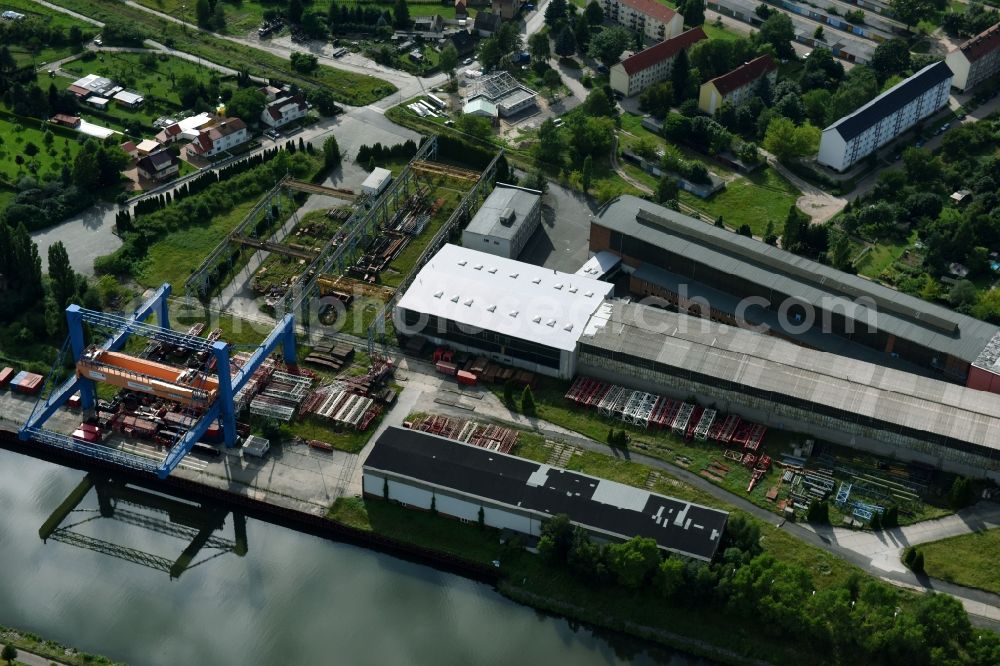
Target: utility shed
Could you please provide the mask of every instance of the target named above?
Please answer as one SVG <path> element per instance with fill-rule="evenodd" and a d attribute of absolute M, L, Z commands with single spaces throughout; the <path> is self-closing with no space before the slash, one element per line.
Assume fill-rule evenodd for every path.
<path fill-rule="evenodd" d="M 498 184 L 463 232 L 462 243 L 464 247 L 511 259 L 516 259 L 532 234 L 538 228 L 541 211 L 541 193 L 534 190 Z"/>
<path fill-rule="evenodd" d="M 372 196 L 379 196 L 392 180 L 392 174 L 390 170 L 376 167 L 365 180 L 362 185 L 362 189 L 363 193 Z"/>
<path fill-rule="evenodd" d="M 415 509 L 430 510 L 433 505 L 438 513 L 467 521 L 477 521 L 481 509 L 485 525 L 538 537 L 543 522 L 559 514 L 565 514 L 593 538 L 604 541 L 624 541 L 636 536 L 652 538 L 661 549 L 708 562 L 714 557 L 727 524 L 728 513 L 644 490 L 418 431 L 390 426 L 377 440 L 363 467 L 363 488 L 366 496 L 382 498 L 387 488 L 389 499 Z"/>

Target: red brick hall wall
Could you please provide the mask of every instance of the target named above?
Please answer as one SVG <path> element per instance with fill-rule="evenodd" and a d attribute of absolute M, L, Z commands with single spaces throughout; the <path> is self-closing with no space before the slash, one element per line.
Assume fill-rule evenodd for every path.
<path fill-rule="evenodd" d="M 1000 394 L 1000 376 L 992 372 L 975 366 L 970 366 L 966 386 L 973 389 L 991 392 Z"/>
<path fill-rule="evenodd" d="M 610 230 L 592 222 L 590 228 L 589 248 L 592 253 L 603 251 L 610 250 L 611 232 Z"/>

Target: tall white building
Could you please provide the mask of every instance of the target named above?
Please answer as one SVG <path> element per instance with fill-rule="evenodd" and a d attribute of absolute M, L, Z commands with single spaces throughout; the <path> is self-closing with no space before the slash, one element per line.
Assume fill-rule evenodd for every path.
<path fill-rule="evenodd" d="M 820 163 L 842 172 L 896 138 L 919 121 L 933 114 L 947 104 L 953 75 L 952 71 L 943 60 L 926 67 L 823 130 L 818 157 Z"/>
<path fill-rule="evenodd" d="M 600 0 L 605 17 L 631 30 L 642 33 L 645 37 L 653 41 L 658 42 L 675 37 L 683 31 L 683 16 L 674 10 L 655 0 Z"/>
<path fill-rule="evenodd" d="M 987 30 L 973 37 L 947 55 L 946 62 L 954 74 L 953 86 L 963 92 L 968 92 L 984 80 L 1000 71 L 1000 22 Z"/>
<path fill-rule="evenodd" d="M 696 27 L 641 51 L 612 66 L 610 72 L 610 85 L 612 89 L 628 97 L 634 96 L 646 88 L 667 79 L 670 75 L 674 60 L 680 52 L 697 42 L 708 38 L 701 27 Z"/>

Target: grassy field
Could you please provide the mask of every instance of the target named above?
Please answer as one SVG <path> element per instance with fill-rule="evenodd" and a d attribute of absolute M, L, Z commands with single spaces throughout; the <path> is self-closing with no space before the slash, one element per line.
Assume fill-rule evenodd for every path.
<path fill-rule="evenodd" d="M 53 131 L 51 146 L 45 143 L 46 131 L 39 129 L 39 124 L 37 120 L 29 124 L 22 124 L 0 115 L 0 174 L 9 182 L 15 182 L 23 175 L 32 174 L 31 164 L 36 163 L 38 177 L 49 174 L 60 175 L 63 164 L 71 164 L 80 146 L 78 140 Z M 27 154 L 33 150 L 28 145 L 32 145 L 38 150 L 34 156 Z M 2 203 L 5 192 L 0 192 L 0 203 Z M 20 157 L 23 164 L 17 164 Z"/>
<path fill-rule="evenodd" d="M 198 267 L 208 251 L 224 238 L 246 215 L 257 203 L 258 197 L 236 205 L 229 213 L 212 218 L 201 225 L 174 231 L 150 247 L 146 258 L 136 276 L 137 281 L 144 286 L 151 287 L 167 282 L 176 285 L 182 285 L 194 269 Z"/>
<path fill-rule="evenodd" d="M 89 39 L 96 35 L 99 29 L 95 26 L 33 2 L 29 0 L 0 0 L 0 12 L 10 10 L 15 11 L 40 20 L 50 27 L 59 28 L 67 32 L 72 27 L 79 27 L 85 39 Z M 10 44 L 11 52 L 19 66 L 32 65 L 39 66 L 71 55 L 75 51 L 71 46 L 45 47 L 31 47 L 25 44 Z"/>
<path fill-rule="evenodd" d="M 693 207 L 715 218 L 721 215 L 728 226 L 736 228 L 747 223 L 755 236 L 764 236 L 769 221 L 774 223 L 774 228 L 779 234 L 790 207 L 795 204 L 799 194 L 798 190 L 770 167 L 765 168 L 728 183 L 725 189 L 705 199 L 700 199 L 686 192 L 680 192 L 680 201 Z"/>
<path fill-rule="evenodd" d="M 996 555 L 1000 550 L 1000 529 L 991 529 L 920 545 L 919 549 L 925 556 L 925 569 L 928 575 L 961 585 L 978 588 L 1000 595 L 1000 570 L 996 565 Z"/>
<path fill-rule="evenodd" d="M 185 76 L 191 76 L 198 81 L 207 83 L 208 79 L 217 74 L 207 68 L 186 60 L 164 54 L 110 53 L 102 53 L 102 61 L 93 60 L 89 61 L 78 60 L 68 64 L 62 68 L 80 75 L 97 74 L 108 77 L 127 88 L 135 89 L 145 97 L 155 97 L 182 109 L 182 104 L 176 88 L 176 81 Z"/>
<path fill-rule="evenodd" d="M 713 173 L 729 180 L 724 190 L 706 199 L 702 199 L 683 191 L 680 194 L 680 201 L 714 219 L 721 215 L 728 227 L 735 228 L 748 223 L 755 236 L 764 236 L 769 220 L 780 231 L 790 206 L 794 204 L 800 193 L 794 186 L 768 166 L 750 175 L 738 174 L 686 147 L 670 143 L 641 126 L 641 117 L 631 114 L 623 114 L 621 144 L 632 147 L 640 143 L 652 143 L 659 148 L 669 145 L 680 151 L 684 159 L 700 161 Z M 635 167 L 626 168 L 628 173 L 651 187 L 656 187 L 657 179 Z"/>
<path fill-rule="evenodd" d="M 356 105 L 369 104 L 396 91 L 395 86 L 388 82 L 371 76 L 357 74 L 322 65 L 314 73 L 304 74 L 293 71 L 288 60 L 264 51 L 221 39 L 217 36 L 167 21 L 141 9 L 110 0 L 59 0 L 60 5 L 101 21 L 120 19 L 141 26 L 150 37 L 176 49 L 204 58 L 208 61 L 235 69 L 246 69 L 250 74 L 274 78 L 309 88 L 319 86 L 327 87 L 338 101 Z"/>

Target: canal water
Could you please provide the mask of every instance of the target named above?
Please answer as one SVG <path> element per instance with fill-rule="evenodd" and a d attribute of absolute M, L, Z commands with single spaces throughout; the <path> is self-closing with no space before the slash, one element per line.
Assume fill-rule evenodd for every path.
<path fill-rule="evenodd" d="M 84 473 L 0 449 L 0 622 L 94 653 L 138 665 L 209 664 L 213 666 L 327 664 L 395 666 L 411 664 L 456 665 L 554 665 L 669 664 L 673 666 L 704 666 L 709 662 L 657 649 L 616 635 L 600 634 L 506 600 L 489 586 L 362 548 L 333 542 L 248 518 L 245 542 L 240 539 L 239 519 L 214 507 L 196 508 L 168 497 L 153 497 L 132 487 L 99 483 L 77 503 L 65 501 L 86 477 Z M 192 566 L 172 578 L 169 569 L 190 544 L 203 522 L 225 521 L 191 561 Z M 46 541 L 38 532 L 59 506 L 72 507 Z"/>

